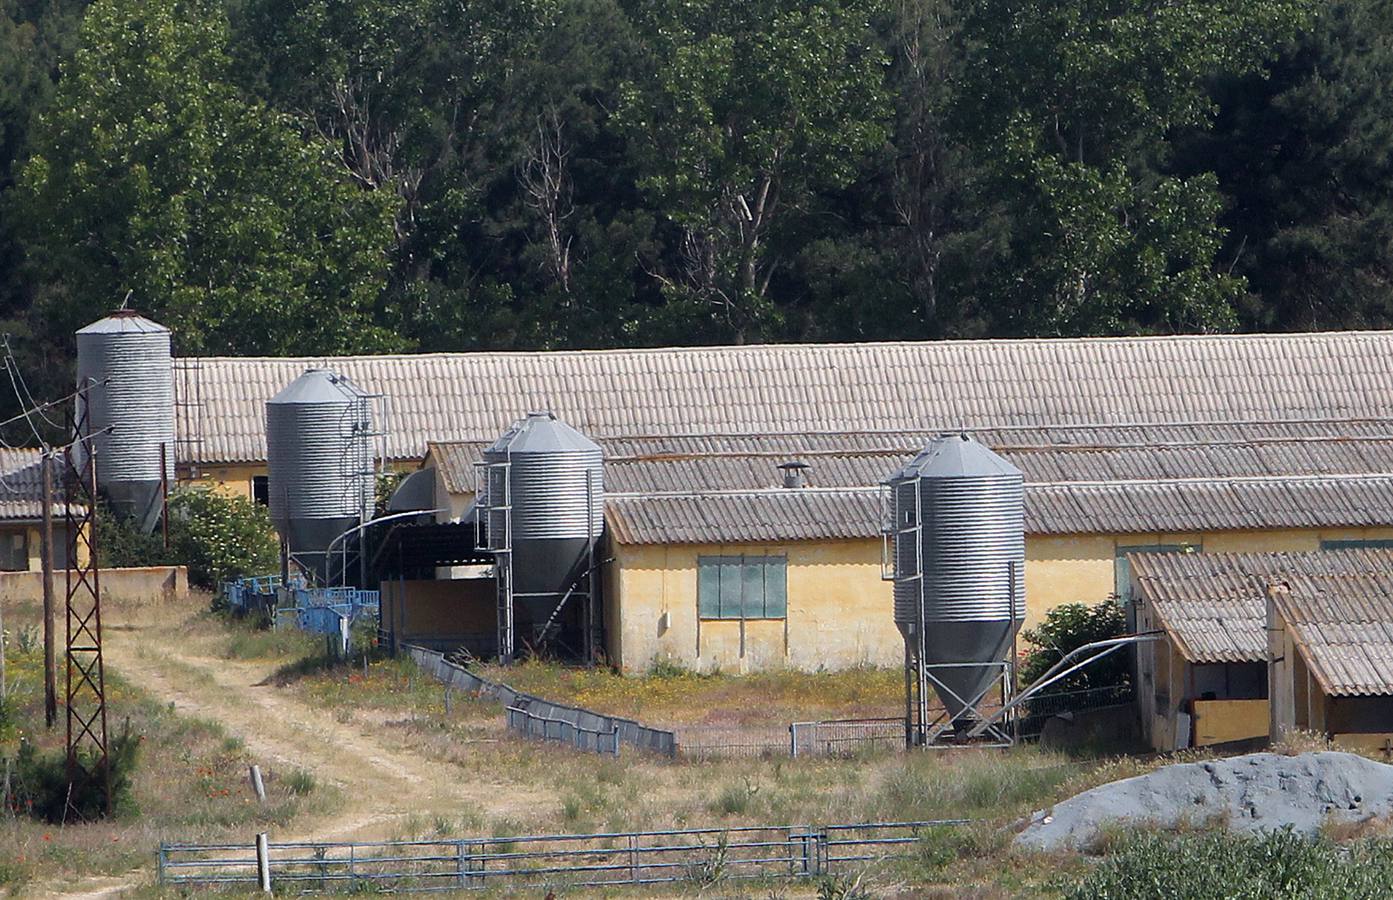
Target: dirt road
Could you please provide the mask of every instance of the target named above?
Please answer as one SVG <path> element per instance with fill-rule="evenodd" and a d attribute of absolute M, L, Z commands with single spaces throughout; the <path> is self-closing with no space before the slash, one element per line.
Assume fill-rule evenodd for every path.
<path fill-rule="evenodd" d="M 252 756 L 265 766 L 312 771 L 317 781 L 334 785 L 342 799 L 328 815 L 300 819 L 276 839 L 369 839 L 395 836 L 406 817 L 456 819 L 465 812 L 485 817 L 517 809 L 520 802 L 547 802 L 544 794 L 530 797 L 527 785 L 499 782 L 404 747 L 369 717 L 316 707 L 295 692 L 266 684 L 277 663 L 222 659 L 210 641 L 191 640 L 178 621 L 200 614 L 199 605 L 112 610 L 104 640 L 107 666 L 157 699 L 174 703 L 176 711 L 216 721 L 244 742 Z"/>

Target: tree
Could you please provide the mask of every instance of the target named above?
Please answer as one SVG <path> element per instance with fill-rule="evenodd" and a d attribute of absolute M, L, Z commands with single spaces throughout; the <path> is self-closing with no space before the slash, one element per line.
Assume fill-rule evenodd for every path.
<path fill-rule="evenodd" d="M 771 334 L 779 318 L 769 287 L 783 257 L 777 248 L 776 224 L 786 211 L 800 209 L 815 191 L 844 187 L 856 175 L 861 161 L 885 139 L 889 110 L 884 86 L 886 58 L 870 26 L 876 0 L 646 0 L 636 4 L 634 19 L 646 42 L 652 72 L 626 86 L 618 116 L 642 173 L 640 185 L 677 232 L 677 252 L 652 268 L 678 318 L 707 325 L 698 335 L 739 340 Z"/>
<path fill-rule="evenodd" d="M 1311 26 L 1285 46 L 1266 77 L 1232 77 L 1219 80 L 1212 91 L 1219 112 L 1214 130 L 1190 132 L 1182 137 L 1175 167 L 1179 172 L 1214 169 L 1227 202 L 1221 220 L 1228 232 L 1223 257 L 1247 280 L 1250 292 L 1239 312 L 1245 327 L 1267 329 L 1385 328 L 1393 324 L 1393 101 L 1387 87 L 1393 80 L 1393 4 L 1385 0 L 1340 0 L 1323 5 Z"/>
<path fill-rule="evenodd" d="M 51 287 L 36 314 L 52 338 L 66 341 L 72 329 L 130 297 L 133 303 L 176 330 L 181 351 L 266 354 L 371 351 L 400 345 L 396 338 L 372 323 L 373 308 L 385 284 L 394 204 L 390 195 L 363 191 L 350 182 L 330 145 L 304 135 L 293 119 L 244 97 L 230 84 L 226 17 L 212 0 L 111 0 L 91 7 L 81 29 L 81 47 L 65 67 L 54 105 L 39 126 L 34 155 L 21 172 L 18 203 L 31 255 Z"/>
<path fill-rule="evenodd" d="M 1241 280 L 1213 267 L 1223 234 L 1216 221 L 1222 203 L 1209 172 L 1185 177 L 1157 174 L 1156 165 L 1168 158 L 1168 138 L 1175 129 L 1207 127 L 1213 114 L 1206 87 L 1212 75 L 1256 73 L 1304 20 L 1308 0 L 1121 0 L 1062 0 L 1025 4 L 1007 0 L 974 0 L 964 26 L 970 47 L 962 112 L 980 150 L 989 156 L 994 181 L 1009 203 L 1013 224 L 1011 240 L 998 264 L 995 294 L 1010 316 L 1002 325 L 1016 332 L 1066 334 L 1122 332 L 1139 329 L 1223 329 L 1235 324 L 1233 306 L 1243 288 Z"/>

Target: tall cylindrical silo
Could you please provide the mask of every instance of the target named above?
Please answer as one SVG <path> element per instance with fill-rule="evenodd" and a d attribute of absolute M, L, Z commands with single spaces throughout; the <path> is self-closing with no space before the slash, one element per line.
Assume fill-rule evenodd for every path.
<path fill-rule="evenodd" d="M 907 465 L 887 480 L 894 523 L 894 618 L 912 658 L 918 658 L 922 646 L 923 664 L 933 667 L 933 678 L 948 689 L 937 691 L 951 716 L 957 716 L 1000 676 L 999 663 L 1006 660 L 1025 613 L 1024 576 L 1024 493 L 1022 473 L 1006 460 L 964 434 L 936 438 Z"/>
<path fill-rule="evenodd" d="M 155 526 L 162 509 L 161 484 L 173 484 L 175 455 L 174 393 L 169 329 L 128 310 L 120 310 L 76 332 L 78 387 L 87 386 L 85 401 L 88 428 L 95 449 L 98 484 L 116 514 L 130 520 L 147 533 Z M 84 466 L 86 457 L 79 444 L 78 456 Z"/>
<path fill-rule="evenodd" d="M 344 377 L 323 369 L 308 369 L 266 403 L 266 430 L 268 446 L 268 499 L 271 517 L 294 559 L 324 582 L 332 571 L 325 554 L 334 539 L 366 519 L 371 512 L 375 486 L 371 448 L 372 427 L 369 396 Z"/>
<path fill-rule="evenodd" d="M 482 454 L 486 474 L 478 504 L 486 518 L 491 549 L 510 549 L 514 624 L 520 635 L 535 640 L 537 628 L 551 621 L 556 628 L 594 629 L 593 592 L 585 582 L 574 590 L 584 595 L 581 601 L 561 610 L 559 619 L 553 617 L 564 595 L 580 582 L 592 564 L 590 552 L 603 531 L 603 453 L 597 444 L 550 413 L 532 413 L 512 426 Z"/>

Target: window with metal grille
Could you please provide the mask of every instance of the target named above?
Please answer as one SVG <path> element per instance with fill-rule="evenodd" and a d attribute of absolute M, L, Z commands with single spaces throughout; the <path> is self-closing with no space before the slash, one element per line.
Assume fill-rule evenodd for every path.
<path fill-rule="evenodd" d="M 787 560 L 785 556 L 709 556 L 698 558 L 698 594 L 699 616 L 703 619 L 782 619 L 786 617 L 787 599 Z"/>

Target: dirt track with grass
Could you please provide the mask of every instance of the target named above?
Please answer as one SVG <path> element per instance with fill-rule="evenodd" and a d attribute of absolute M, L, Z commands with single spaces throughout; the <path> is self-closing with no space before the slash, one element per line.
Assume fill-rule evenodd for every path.
<path fill-rule="evenodd" d="M 278 840 L 313 839 L 370 839 L 395 836 L 401 823 L 411 817 L 457 816 L 462 808 L 501 816 L 520 804 L 556 802 L 518 783 L 482 780 L 403 747 L 369 717 L 347 715 L 313 705 L 296 693 L 278 689 L 270 681 L 279 664 L 271 662 L 222 659 L 215 644 L 194 637 L 180 624 L 202 613 L 201 604 L 114 609 L 105 633 L 106 664 L 152 696 L 172 703 L 180 713 L 219 721 L 230 734 L 240 737 L 264 768 L 284 772 L 302 768 L 336 793 L 333 814 L 297 821 L 289 833 L 273 835 Z"/>

